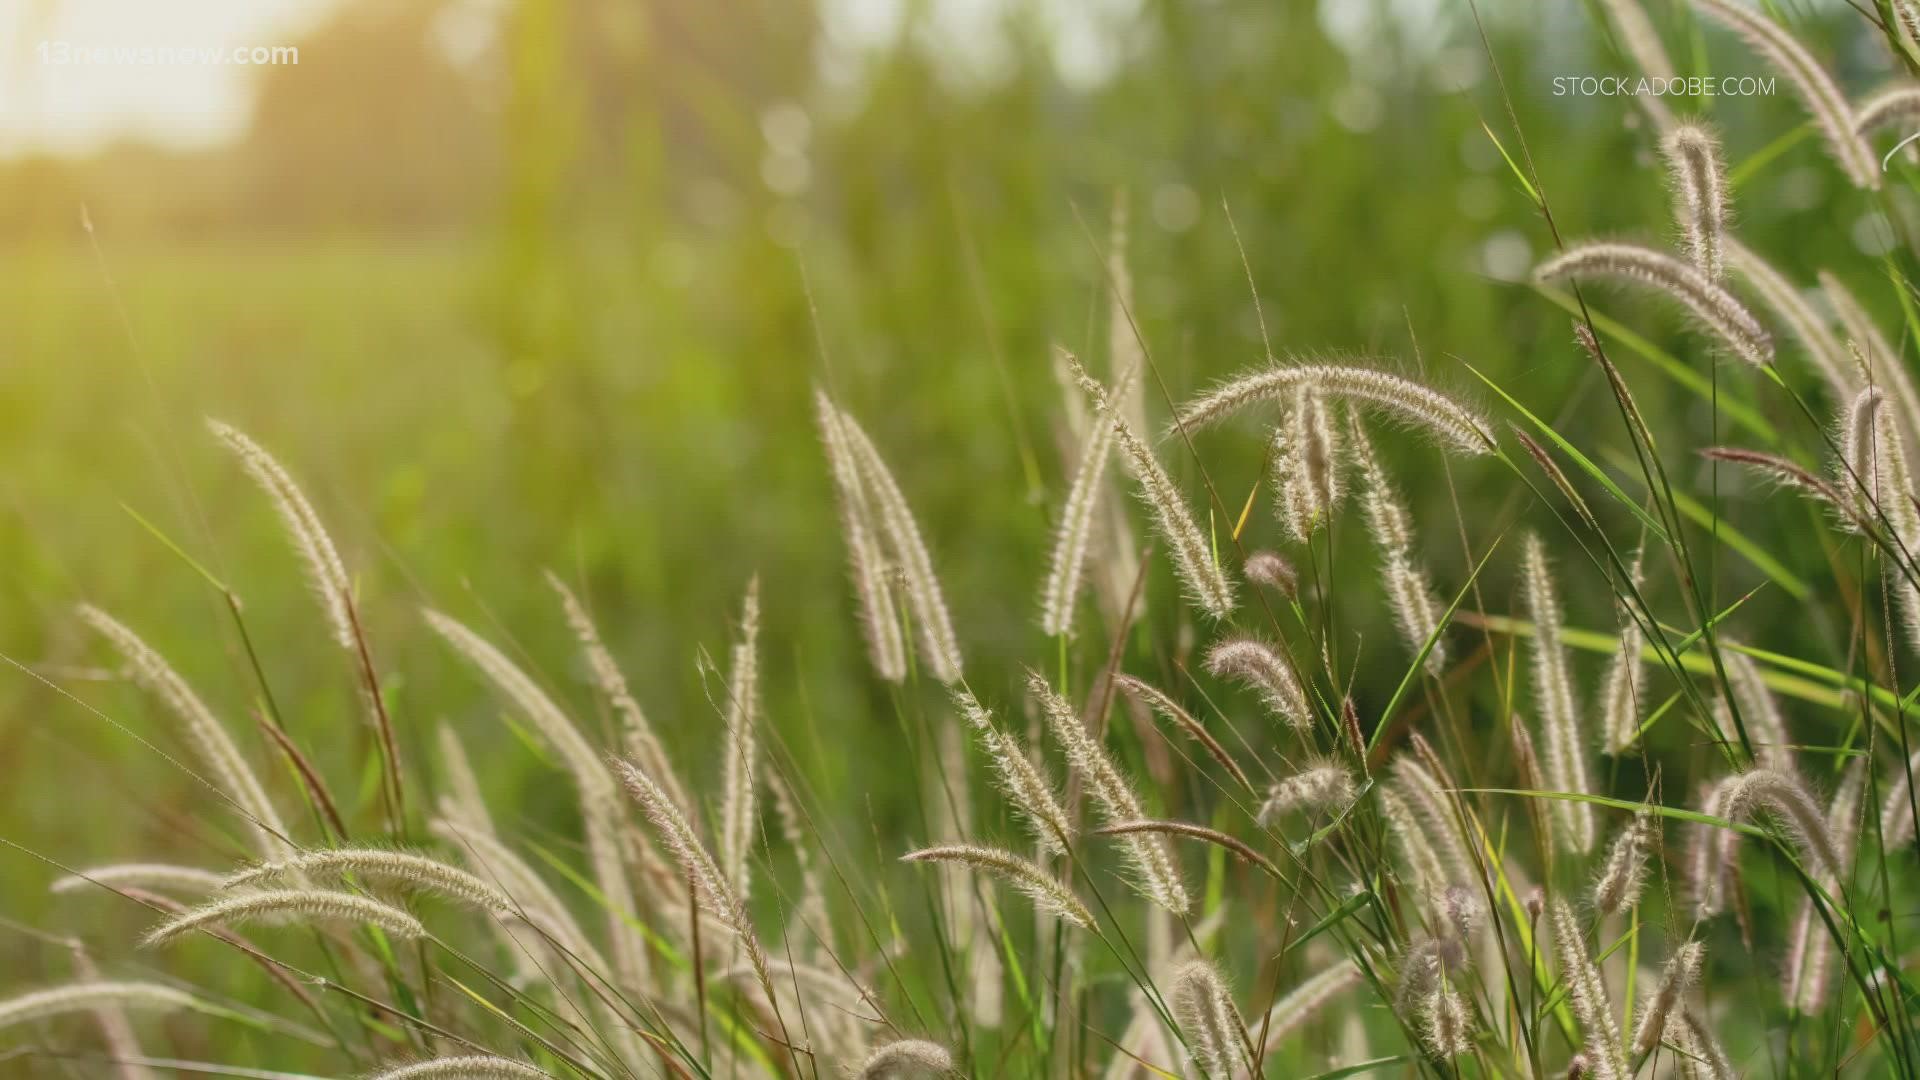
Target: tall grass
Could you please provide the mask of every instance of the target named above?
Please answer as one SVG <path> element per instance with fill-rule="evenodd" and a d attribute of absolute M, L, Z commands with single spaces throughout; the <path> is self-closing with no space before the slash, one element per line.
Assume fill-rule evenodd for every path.
<path fill-rule="evenodd" d="M 359 596 L 310 499 L 267 451 L 225 424 L 212 428 L 265 490 L 319 599 L 324 632 L 346 651 L 375 752 L 359 777 L 325 775 L 257 689 L 278 768 L 258 770 L 217 714 L 146 640 L 92 606 L 80 613 L 184 734 L 226 866 L 127 861 L 76 872 L 45 851 L 62 897 L 98 889 L 153 925 L 107 960 L 142 975 L 22 988 L 0 1004 L 12 1060 L 289 1077 L 220 1064 L 213 1044 L 324 1046 L 341 1072 L 379 1077 L 908 1076 L 1547 1076 L 1920 1074 L 1916 992 L 1903 945 L 1915 882 L 1911 666 L 1920 647 L 1920 509 L 1902 429 L 1901 331 L 1868 343 L 1859 307 L 1817 310 L 1731 235 L 1720 151 L 1700 127 L 1662 122 L 1683 254 L 1605 241 L 1547 256 L 1535 279 L 1570 288 L 1580 341 L 1553 362 L 1591 364 L 1615 401 L 1630 455 L 1583 449 L 1548 420 L 1559 408 L 1482 377 L 1516 422 L 1510 439 L 1447 369 L 1289 353 L 1179 401 L 1130 314 L 1134 291 L 1118 224 L 1107 257 L 1113 382 L 1063 359 L 1081 393 L 1051 552 L 1032 553 L 1032 591 L 991 601 L 1042 621 L 1035 642 L 968 641 L 940 574 L 971 554 L 918 522 L 913 497 L 848 409 L 817 389 L 818 472 L 837 498 L 852 586 L 842 607 L 808 619 L 859 627 L 870 662 L 858 679 L 891 727 L 887 739 L 837 745 L 769 709 L 763 687 L 798 643 L 772 640 L 762 616 L 789 602 L 780 577 L 751 575 L 729 625 L 726 672 L 673 636 L 714 685 L 710 716 L 648 717 L 573 589 L 555 612 L 616 724 L 596 727 L 539 674 L 549 658 L 427 607 L 419 623 L 497 690 L 510 725 L 575 806 L 578 837 L 546 831 L 485 790 L 456 730 L 402 760 L 378 659 L 358 626 Z M 1863 141 L 1891 106 L 1854 108 L 1783 27 L 1723 0 L 1699 2 L 1793 79 L 1852 191 L 1888 188 Z M 1714 369 L 1705 395 L 1717 430 L 1722 382 L 1769 403 L 1766 447 L 1718 447 L 1718 431 L 1648 426 L 1633 383 L 1694 378 L 1724 353 L 1746 362 Z M 1721 518 L 1722 464 L 1750 467 L 1796 490 L 1752 494 L 1788 506 L 1810 493 L 1819 565 L 1791 566 Z M 1718 591 L 1714 567 L 1734 555 L 1763 569 L 1766 588 L 1795 588 L 1811 612 L 1845 628 L 1842 655 L 1792 655 Z M 1581 281 L 1621 277 L 1673 299 L 1709 331 L 1675 371 L 1630 329 L 1588 306 Z M 853 831 L 805 766 L 831 755 L 855 777 L 910 776 L 912 816 Z M 1468 469 L 1509 477 L 1510 500 L 1416 528 L 1400 493 Z M 247 959 L 278 979 L 257 1002 L 163 981 L 169 954 L 138 945 Z M 1274 451 L 1248 495 L 1208 468 L 1211 441 L 1238 437 Z M 1514 175 L 1548 219 L 1570 213 L 1530 166 L 1540 134 L 1514 130 Z M 1642 12 L 1621 0 L 1607 9 L 1641 63 L 1669 63 Z M 1393 654 L 1398 680 L 1357 706 L 1358 652 Z M 1105 520 L 1107 457 L 1118 454 L 1142 499 Z M 332 793 L 356 783 L 382 796 L 379 821 L 345 820 Z M 1133 579 L 1090 620 L 1075 604 L 1084 580 L 1113 581 L 1120 567 Z M 1469 568 L 1449 577 L 1426 552 L 1450 531 L 1462 537 Z M 1152 520 L 1160 546 L 1136 566 L 1131 544 L 1129 513 Z M 697 732 L 707 771 L 667 753 L 668 731 Z M 1370 552 L 1368 589 L 1333 571 L 1356 547 Z M 1186 600 L 1143 613 L 1149 582 Z M 1823 346 L 1840 323 L 1852 368 Z M 1789 350 L 1757 311 L 1769 311 L 1802 347 Z M 165 1028 L 134 1015 L 183 1009 Z M 248 615 L 228 605 L 251 654 Z"/>

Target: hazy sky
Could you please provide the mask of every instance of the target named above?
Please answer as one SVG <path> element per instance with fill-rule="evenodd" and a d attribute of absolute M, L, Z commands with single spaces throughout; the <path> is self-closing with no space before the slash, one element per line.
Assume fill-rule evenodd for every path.
<path fill-rule="evenodd" d="M 118 135 L 132 135 L 179 145 L 214 143 L 242 129 L 248 116 L 247 65 L 207 62 L 214 53 L 229 55 L 234 48 L 288 45 L 328 6 L 331 0 L 0 0 L 0 157 L 36 150 L 84 151 Z M 193 62 L 163 63 L 159 49 L 185 50 Z"/>
<path fill-rule="evenodd" d="M 0 0 L 0 158 L 38 152 L 85 153 L 123 136 L 181 147 L 212 145 L 243 130 L 248 118 L 250 65 L 232 62 L 233 50 L 293 45 L 337 0 Z M 941 54 L 961 69 L 989 74 L 1000 61 L 995 34 L 979 32 L 999 26 L 1008 10 L 1018 7 L 1050 30 L 1062 76 L 1071 82 L 1098 80 L 1115 58 L 1097 27 L 1136 8 L 1140 0 L 932 0 L 924 32 L 941 43 Z M 828 77 L 837 73 L 834 61 L 858 56 L 864 48 L 897 35 L 908 0 L 822 0 Z M 464 32 L 488 26 L 506 0 L 459 0 L 447 21 L 445 45 L 458 52 Z M 954 42 L 973 42 L 972 49 L 955 49 Z M 304 63 L 323 63 L 323 57 L 302 57 Z"/>

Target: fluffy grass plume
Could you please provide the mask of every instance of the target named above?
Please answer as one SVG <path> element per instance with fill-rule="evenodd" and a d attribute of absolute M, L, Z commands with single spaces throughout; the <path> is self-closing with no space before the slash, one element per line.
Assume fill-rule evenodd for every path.
<path fill-rule="evenodd" d="M 1694 267 L 1711 280 L 1718 281 L 1723 275 L 1722 247 L 1726 226 L 1728 197 L 1725 170 L 1717 140 L 1707 128 L 1695 123 L 1681 123 L 1669 129 L 1662 135 L 1661 148 L 1675 192 L 1675 216 L 1685 254 Z"/>
<path fill-rule="evenodd" d="M 620 977 L 631 986 L 644 985 L 648 973 L 647 946 L 630 921 L 636 916 L 620 843 L 622 816 L 615 783 L 600 755 L 561 708 L 529 676 L 489 642 L 450 616 L 430 609 L 423 612 L 428 625 L 515 705 L 558 755 L 577 787 L 592 874 L 607 903 L 607 922 Z"/>
<path fill-rule="evenodd" d="M 952 1072 L 954 1065 L 951 1053 L 944 1047 L 926 1040 L 903 1039 L 875 1049 L 858 1067 L 857 1080 L 912 1080 L 923 1077 L 940 1077 Z"/>
<path fill-rule="evenodd" d="M 1795 1009 L 1806 1015 L 1817 1015 L 1826 1004 L 1835 956 L 1834 941 L 1814 911 L 1811 895 L 1801 897 L 1789 931 L 1785 975 L 1785 996 Z M 1857 760 L 1846 769 L 1826 811 L 1838 857 L 1842 865 L 1851 863 L 1857 843 L 1862 803 L 1866 782 L 1865 762 Z M 1819 884 L 1831 895 L 1842 896 L 1842 882 L 1835 876 L 1825 876 Z"/>
<path fill-rule="evenodd" d="M 823 389 L 814 390 L 818 425 L 836 495 L 849 562 L 849 572 L 859 609 L 859 622 L 866 641 L 870 663 L 881 678 L 891 682 L 904 681 L 907 672 L 905 645 L 895 607 L 893 590 L 879 540 L 878 529 L 867 488 L 850 442 L 844 415 Z"/>
<path fill-rule="evenodd" d="M 365 896 L 337 891 L 306 888 L 253 891 L 209 903 L 188 910 L 149 931 L 142 943 L 150 947 L 164 944 L 196 929 L 252 922 L 305 925 L 320 923 L 364 924 L 375 926 L 395 937 L 409 939 L 425 936 L 426 930 L 417 918 L 394 906 Z"/>
<path fill-rule="evenodd" d="M 1305 693 L 1296 677 L 1289 659 L 1276 646 L 1253 637 L 1236 637 L 1217 642 L 1207 650 L 1205 668 L 1216 677 L 1235 680 L 1256 691 L 1269 710 L 1299 732 L 1311 730 L 1313 715 Z"/>
<path fill-rule="evenodd" d="M 1562 982 L 1566 985 L 1568 1002 L 1584 1037 L 1584 1048 L 1594 1080 L 1624 1080 L 1631 1075 L 1622 1047 L 1621 1039 L 1602 974 L 1591 958 L 1584 935 L 1571 907 L 1564 898 L 1555 897 L 1548 904 L 1552 934 Z"/>
<path fill-rule="evenodd" d="M 210 432 L 233 452 L 249 475 L 268 496 L 304 568 L 336 643 L 350 652 L 357 651 L 357 637 L 350 608 L 352 582 L 332 540 L 304 493 L 283 466 L 253 439 L 229 424 L 209 418 L 206 422 Z"/>
<path fill-rule="evenodd" d="M 1833 400 L 1844 401 L 1856 393 L 1862 384 L 1863 374 L 1851 360 L 1844 345 L 1829 329 L 1827 319 L 1810 305 L 1803 291 L 1765 259 L 1738 241 L 1726 237 L 1723 244 L 1726 260 L 1756 296 L 1799 343 L 1821 378 Z"/>
<path fill-rule="evenodd" d="M 1092 914 L 1067 886 L 1030 861 L 1003 850 L 968 844 L 947 844 L 916 850 L 901 857 L 902 861 L 959 864 L 991 875 L 1011 885 L 1028 897 L 1042 914 L 1064 920 L 1083 929 L 1093 928 Z"/>
<path fill-rule="evenodd" d="M 1230 1080 L 1252 1066 L 1244 1025 L 1225 982 L 1212 963 L 1197 959 L 1184 963 L 1170 978 L 1169 1000 L 1194 1062 L 1208 1076 L 1222 1080 Z"/>
<path fill-rule="evenodd" d="M 1889 127 L 1898 128 L 1906 135 L 1920 117 L 1920 86 L 1895 85 L 1860 103 L 1853 113 L 1853 130 L 1864 137 Z M 1911 5 L 1902 4 L 1902 10 L 1912 10 Z"/>
<path fill-rule="evenodd" d="M 1829 154 L 1856 187 L 1877 191 L 1882 180 L 1873 152 L 1856 131 L 1845 95 L 1806 49 L 1782 27 L 1758 11 L 1733 0 L 1694 0 L 1694 9 L 1737 34 L 1756 54 L 1781 73 L 1793 88 L 1827 146 Z"/>
<path fill-rule="evenodd" d="M 750 895 L 751 854 L 759 815 L 756 776 L 760 703 L 758 644 L 760 620 L 758 576 L 751 580 L 744 597 L 738 635 L 733 647 L 724 713 L 725 723 L 725 749 L 722 767 L 722 792 L 719 855 L 721 869 L 743 900 Z"/>
<path fill-rule="evenodd" d="M 292 852 L 285 827 L 257 777 L 212 711 L 165 659 L 128 628 L 92 605 L 82 605 L 78 610 L 81 619 L 111 643 L 127 662 L 134 682 L 156 698 L 182 723 L 186 735 L 202 764 L 212 773 L 212 782 L 248 820 L 254 834 L 257 852 L 270 859 Z"/>
<path fill-rule="evenodd" d="M 1723 781 L 1716 802 L 1719 815 L 1736 824 L 1749 819 L 1758 811 L 1766 811 L 1782 826 L 1802 858 L 1815 870 L 1837 877 L 1842 871 L 1840 848 L 1831 825 L 1801 778 L 1794 774 L 1763 768 L 1756 768 Z"/>
<path fill-rule="evenodd" d="M 1122 673 L 1114 676 L 1113 685 L 1135 700 L 1145 704 L 1197 743 L 1248 791 L 1254 790 L 1252 782 L 1245 772 L 1221 743 L 1188 711 L 1164 692 L 1139 678 Z"/>
<path fill-rule="evenodd" d="M 1076 773 L 1082 778 L 1107 823 L 1131 822 L 1149 819 L 1132 785 L 1064 698 L 1038 672 L 1028 671 L 1027 687 Z M 1121 840 L 1137 878 L 1133 883 L 1140 893 L 1173 915 L 1186 915 L 1191 903 L 1169 845 L 1159 836 L 1127 836 Z"/>
<path fill-rule="evenodd" d="M 1099 414 L 1109 424 L 1145 501 L 1172 553 L 1175 566 L 1191 600 L 1210 617 L 1224 620 L 1235 607 L 1234 590 L 1218 563 L 1205 533 L 1199 528 L 1178 489 L 1153 452 L 1125 420 L 1103 387 L 1093 380 L 1075 358 L 1068 358 L 1070 369 Z"/>
<path fill-rule="evenodd" d="M 1657 846 L 1658 835 L 1653 816 L 1644 812 L 1636 815 L 1630 825 L 1621 831 L 1610 847 L 1592 893 L 1593 908 L 1600 914 L 1612 914 L 1636 904 L 1645 885 L 1648 874 L 1648 859 Z"/>
<path fill-rule="evenodd" d="M 768 996 L 775 995 L 769 965 L 742 899 L 680 810 L 657 783 L 633 763 L 616 759 L 613 765 L 620 780 L 637 803 L 686 877 L 693 883 L 695 894 L 705 911 L 738 937 Z"/>
<path fill-rule="evenodd" d="M 1298 543 L 1307 544 L 1314 532 L 1329 522 L 1342 494 L 1339 441 L 1326 399 L 1309 384 L 1296 387 L 1274 432 L 1271 474 L 1277 495 L 1276 510 L 1280 520 Z"/>
<path fill-rule="evenodd" d="M 94 981 L 90 980 L 36 990 L 0 1001 L 0 1029 L 43 1020 L 66 1014 L 94 1010 L 104 1005 L 146 1011 L 164 1011 L 195 1008 L 200 1001 L 191 994 L 166 984 L 138 981 Z"/>
<path fill-rule="evenodd" d="M 1535 280 L 1546 283 L 1568 280 L 1612 279 L 1647 287 L 1681 304 L 1734 355 L 1759 368 L 1773 361 L 1774 347 L 1769 333 L 1739 300 L 1694 267 L 1665 253 L 1629 243 L 1594 242 L 1577 246 L 1538 265 L 1534 272 Z"/>
<path fill-rule="evenodd" d="M 1377 455 L 1357 415 L 1350 422 L 1351 455 L 1361 478 L 1361 499 L 1369 529 L 1381 557 L 1381 572 L 1390 607 L 1405 647 L 1416 655 L 1431 637 L 1435 639 L 1425 661 L 1426 670 L 1437 677 L 1445 669 L 1447 653 L 1444 639 L 1435 638 L 1444 610 L 1434 592 L 1419 555 L 1409 515 Z"/>
<path fill-rule="evenodd" d="M 573 632 L 594 682 L 619 719 L 623 747 L 627 755 L 657 776 L 667 792 L 684 808 L 690 805 L 654 728 L 630 690 L 619 665 L 603 642 L 597 626 L 583 603 L 557 575 L 547 571 L 545 578 L 560 600 L 568 626 Z"/>
<path fill-rule="evenodd" d="M 1920 437 L 1920 391 L 1900 352 L 1881 331 L 1874 318 L 1838 275 L 1823 269 L 1816 274 L 1821 290 L 1842 330 L 1845 340 L 1852 343 L 1856 368 L 1864 368 L 1866 383 L 1885 390 L 1897 404 L 1903 441 L 1910 446 Z"/>
<path fill-rule="evenodd" d="M 1704 964 L 1704 947 L 1699 941 L 1688 941 L 1681 945 L 1665 965 L 1661 978 L 1639 1015 L 1631 1047 L 1634 1056 L 1650 1054 L 1665 1034 L 1669 1023 L 1701 976 Z"/>
<path fill-rule="evenodd" d="M 1302 810 L 1316 815 L 1333 816 L 1343 811 L 1354 801 L 1356 791 L 1351 772 L 1343 765 L 1329 760 L 1312 763 L 1269 787 L 1265 801 L 1261 805 L 1256 817 L 1262 825 L 1270 825 L 1289 813 Z"/>
<path fill-rule="evenodd" d="M 1296 598 L 1298 593 L 1298 572 L 1285 558 L 1271 551 L 1256 551 L 1247 556 L 1243 565 L 1243 573 L 1248 581 L 1276 591 L 1290 599 Z"/>
<path fill-rule="evenodd" d="M 364 881 L 378 881 L 440 896 L 486 911 L 513 913 L 519 910 L 514 901 L 494 886 L 465 871 L 428 856 L 410 852 L 370 848 L 341 848 L 305 852 L 291 859 L 258 865 L 225 877 L 220 887 L 233 890 L 291 878 L 341 879 L 349 876 Z"/>
<path fill-rule="evenodd" d="M 1792 749 L 1794 744 L 1785 724 L 1784 716 L 1772 692 L 1766 685 L 1756 662 L 1729 639 L 1721 652 L 1728 685 L 1753 749 L 1754 761 L 1757 767 L 1790 773 L 1795 767 Z M 1732 732 L 1731 717 L 1722 722 L 1723 731 Z"/>
<path fill-rule="evenodd" d="M 945 597 L 919 526 L 894 476 L 870 438 L 849 413 L 840 412 L 841 430 L 868 496 L 868 502 L 904 586 L 903 591 L 922 643 L 923 661 L 935 679 L 950 686 L 962 676 L 961 653 Z"/>
<path fill-rule="evenodd" d="M 1570 662 L 1561 637 L 1564 615 L 1544 544 L 1537 534 L 1529 533 L 1523 542 L 1523 582 L 1526 601 L 1535 629 L 1532 645 L 1532 680 L 1535 703 L 1542 720 L 1545 777 L 1553 791 L 1590 795 L 1586 734 L 1578 716 Z M 1580 801 L 1556 800 L 1553 807 L 1558 825 L 1557 835 L 1572 852 L 1591 852 L 1597 838 L 1592 805 Z"/>
<path fill-rule="evenodd" d="M 1037 844 L 1047 853 L 1064 854 L 1075 833 L 1068 814 L 1058 801 L 1052 782 L 1013 739 L 994 725 L 991 715 L 967 690 L 961 689 L 955 695 L 961 714 L 978 733 L 1001 787 L 1017 813 L 1029 827 Z"/>
<path fill-rule="evenodd" d="M 1179 408 L 1174 430 L 1195 430 L 1218 423 L 1254 404 L 1286 400 L 1304 386 L 1329 399 L 1365 408 L 1430 437 L 1442 447 L 1467 456 L 1488 453 L 1493 446 L 1490 426 L 1465 405 L 1419 382 L 1368 366 L 1323 363 L 1293 356 L 1289 362 L 1235 376 Z"/>
<path fill-rule="evenodd" d="M 1048 636 L 1059 636 L 1071 633 L 1076 601 L 1084 581 L 1089 553 L 1096 531 L 1096 516 L 1106 489 L 1107 469 L 1114 445 L 1114 427 L 1109 423 L 1090 423 L 1077 453 L 1075 470 L 1056 530 L 1047 576 L 1043 584 L 1041 598 L 1041 628 Z M 1133 382 L 1130 369 L 1114 393 L 1125 398 L 1125 386 Z"/>
<path fill-rule="evenodd" d="M 372 1075 L 368 1080 L 551 1080 L 552 1074 L 527 1063 L 515 1059 L 486 1054 L 469 1054 L 434 1058 L 388 1068 Z"/>
<path fill-rule="evenodd" d="M 1265 1031 L 1263 1058 L 1270 1058 L 1291 1034 L 1324 1012 L 1329 1003 L 1361 983 L 1364 977 L 1359 968 L 1351 963 L 1336 963 L 1318 970 L 1272 1005 L 1258 1031 Z"/>
<path fill-rule="evenodd" d="M 1616 599 L 1616 619 L 1619 641 L 1603 677 L 1599 707 L 1605 753 L 1615 756 L 1625 755 L 1636 743 L 1644 709 L 1643 696 L 1645 689 L 1644 634 L 1639 621 L 1629 609 L 1629 601 L 1624 595 Z M 1643 568 L 1644 553 L 1644 549 L 1635 552 L 1628 568 L 1628 580 L 1635 592 L 1642 590 L 1645 584 Z"/>
<path fill-rule="evenodd" d="M 120 889 L 128 887 L 195 894 L 207 894 L 219 890 L 225 881 L 222 875 L 198 868 L 158 863 L 124 863 L 92 867 L 55 879 L 49 886 L 50 891 L 57 894 L 75 893 L 94 888 Z"/>

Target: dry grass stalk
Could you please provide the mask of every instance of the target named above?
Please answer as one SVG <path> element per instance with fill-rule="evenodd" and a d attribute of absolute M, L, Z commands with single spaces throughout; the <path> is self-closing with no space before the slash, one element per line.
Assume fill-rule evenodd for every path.
<path fill-rule="evenodd" d="M 1368 408 L 1433 439 L 1442 447 L 1468 456 L 1488 453 L 1494 446 L 1489 426 L 1465 405 L 1416 381 L 1367 366 L 1323 363 L 1295 356 L 1287 363 L 1236 376 L 1181 407 L 1173 429 L 1191 431 L 1217 423 L 1256 403 L 1289 398 L 1300 387 L 1309 387 L 1326 398 Z"/>
<path fill-rule="evenodd" d="M 109 1005 L 117 1008 L 160 1011 L 195 1008 L 199 1002 L 193 995 L 170 986 L 151 982 L 88 980 L 38 990 L 0 1001 L 0 1029 L 76 1012 L 90 1011 Z"/>

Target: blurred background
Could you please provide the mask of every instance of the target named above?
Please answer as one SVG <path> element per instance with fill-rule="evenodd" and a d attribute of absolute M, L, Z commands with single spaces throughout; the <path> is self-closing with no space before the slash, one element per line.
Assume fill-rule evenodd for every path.
<path fill-rule="evenodd" d="M 1277 349 L 1365 351 L 1487 405 L 1462 357 L 1591 447 L 1625 447 L 1612 405 L 1572 346 L 1566 314 L 1521 281 L 1553 240 L 1501 154 L 1528 151 L 1563 234 L 1663 235 L 1667 194 L 1632 102 L 1553 95 L 1553 76 L 1627 72 L 1611 35 L 1585 4 L 1447 0 L 198 0 L 8 0 L 0 27 L 0 652 L 168 748 L 178 743 L 159 715 L 109 674 L 69 613 L 83 599 L 120 614 L 167 653 L 246 740 L 257 688 L 219 595 L 188 558 L 234 589 L 287 724 L 364 816 L 377 804 L 352 686 L 265 501 L 200 426 L 218 416 L 257 436 L 305 484 L 353 568 L 407 753 L 422 762 L 436 720 L 459 726 L 511 821 L 566 843 L 571 795 L 517 738 L 484 688 L 423 630 L 418 605 L 440 606 L 511 647 L 585 718 L 599 709 L 539 570 L 549 567 L 587 594 L 639 696 L 690 776 L 714 769 L 718 729 L 700 656 L 719 656 L 748 576 L 764 580 L 769 715 L 821 797 L 857 829 L 913 830 L 892 817 L 905 776 L 846 748 L 897 738 L 895 713 L 863 668 L 833 506 L 812 426 L 811 386 L 829 384 L 888 454 L 931 539 L 975 673 L 993 699 L 1012 700 L 1015 664 L 1054 655 L 1034 616 L 1052 522 L 1065 485 L 1055 438 L 1064 408 L 1047 353 L 1058 342 L 1103 368 L 1108 349 L 1104 253 L 1123 214 L 1139 326 L 1174 397 L 1261 359 L 1261 314 Z M 0 836 L 70 863 L 160 855 L 218 866 L 234 849 L 194 782 L 21 669 L 0 671 Z M 1885 211 L 1844 189 L 1783 88 L 1777 97 L 1703 101 L 1738 165 L 1741 235 L 1802 281 L 1831 266 L 1894 328 Z M 1789 20 L 1855 93 L 1893 75 L 1885 47 L 1844 3 L 1796 3 Z M 1448 595 L 1466 578 L 1447 481 L 1434 452 L 1396 439 L 1390 449 Z M 297 64 L 59 63 L 60 42 L 82 46 L 297 47 Z M 1404 667 L 1361 559 L 1348 625 L 1371 639 L 1355 694 L 1378 708 Z M 1648 9 L 1688 71 L 1760 73 L 1754 59 L 1665 0 Z M 1844 653 L 1778 589 L 1755 599 L 1753 635 L 1844 667 Z M 1655 428 L 1705 444 L 1715 421 L 1698 400 L 1625 358 Z M 1510 473 L 1456 465 L 1451 477 L 1471 531 L 1524 511 Z M 47 924 L 49 866 L 0 852 L 0 915 Z M 1604 306 L 1708 377 L 1714 364 L 1671 311 L 1612 298 Z M 1257 479 L 1262 441 L 1250 427 L 1203 440 L 1210 471 L 1236 499 Z M 1163 665 L 1184 640 L 1170 581 L 1157 574 L 1141 652 Z M 1577 624 L 1611 625 L 1604 584 L 1575 577 L 1566 587 Z M 60 966 L 31 941 L 0 934 L 0 969 Z M 1816 540 L 1783 531 L 1764 540 L 1789 565 L 1821 567 Z M 1757 584 L 1750 566 L 1722 561 L 1722 595 Z M 1512 571 L 1490 569 L 1488 607 L 1508 609 Z M 1254 539 L 1277 542 L 1263 510 Z"/>

